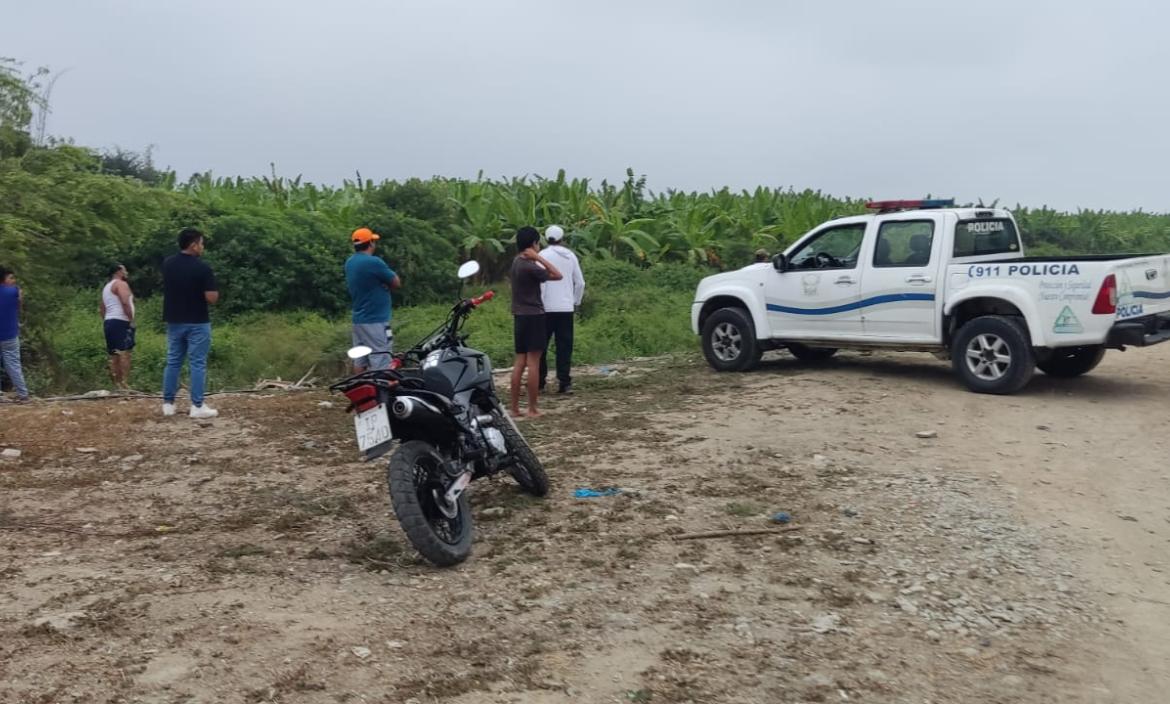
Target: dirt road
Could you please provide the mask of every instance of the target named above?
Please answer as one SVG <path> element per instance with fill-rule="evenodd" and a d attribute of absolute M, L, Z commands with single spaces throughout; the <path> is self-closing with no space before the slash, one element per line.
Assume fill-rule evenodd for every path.
<path fill-rule="evenodd" d="M 960 391 L 943 364 L 919 355 L 848 355 L 816 368 L 779 356 L 751 375 L 715 375 L 693 361 L 581 380 L 576 397 L 550 400 L 548 417 L 524 425 L 554 477 L 553 495 L 542 501 L 528 499 L 506 479 L 474 486 L 473 505 L 481 517 L 474 558 L 456 570 L 436 571 L 414 558 L 389 514 L 382 468 L 353 462 L 350 420 L 322 394 L 221 398 L 222 418 L 209 423 L 159 418 L 154 403 L 105 401 L 0 408 L 0 446 L 20 449 L 20 458 L 0 461 L 0 702 L 731 702 L 1151 702 L 1164 700 L 1170 676 L 1170 469 L 1167 465 L 1169 347 L 1110 355 L 1093 375 L 1069 383 L 1039 377 L 1023 394 L 1005 399 Z M 708 530 L 769 527 L 768 516 L 783 509 L 799 529 L 773 535 L 677 541 L 676 534 Z M 574 500 L 573 488 L 622 486 L 618 496 Z"/>

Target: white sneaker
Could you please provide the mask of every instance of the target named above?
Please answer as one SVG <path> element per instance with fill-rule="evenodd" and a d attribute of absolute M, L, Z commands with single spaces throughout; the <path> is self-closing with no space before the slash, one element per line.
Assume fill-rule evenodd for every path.
<path fill-rule="evenodd" d="M 189 413 L 189 417 L 196 419 L 208 419 L 218 417 L 218 411 L 205 404 L 200 406 L 192 406 Z"/>
<path fill-rule="evenodd" d="M 164 403 L 162 406 L 162 412 L 165 417 L 175 416 L 176 411 L 175 404 L 171 403 Z"/>

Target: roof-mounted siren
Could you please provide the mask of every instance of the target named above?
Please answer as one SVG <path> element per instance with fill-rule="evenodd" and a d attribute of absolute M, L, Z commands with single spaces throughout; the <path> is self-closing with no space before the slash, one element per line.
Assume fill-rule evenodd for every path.
<path fill-rule="evenodd" d="M 866 209 L 878 210 L 878 214 L 907 210 L 933 209 L 954 207 L 955 201 L 951 199 L 896 200 L 872 201 L 866 204 Z"/>

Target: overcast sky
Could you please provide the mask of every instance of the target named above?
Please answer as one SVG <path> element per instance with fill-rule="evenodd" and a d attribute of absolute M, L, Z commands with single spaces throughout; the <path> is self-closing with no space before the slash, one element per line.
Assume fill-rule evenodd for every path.
<path fill-rule="evenodd" d="M 647 175 L 652 189 L 775 186 L 822 189 L 833 194 L 893 198 L 933 195 L 1030 205 L 1170 211 L 1170 78 L 1170 2 L 1006 2 L 684 1 L 428 0 L 281 0 L 3 0 L 0 54 L 65 72 L 55 86 L 48 132 L 91 146 L 154 147 L 158 165 L 174 167 L 182 178 L 209 169 L 220 175 L 260 175 L 274 162 L 280 174 L 336 183 L 358 171 L 366 178 L 542 174 L 621 179 L 627 166 Z"/>

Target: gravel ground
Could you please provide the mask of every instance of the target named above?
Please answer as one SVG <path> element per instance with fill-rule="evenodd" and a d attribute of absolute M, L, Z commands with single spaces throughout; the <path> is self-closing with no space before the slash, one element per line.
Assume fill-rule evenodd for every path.
<path fill-rule="evenodd" d="M 434 570 L 414 556 L 390 514 L 383 467 L 354 461 L 351 420 L 323 393 L 221 397 L 222 417 L 212 422 L 160 418 L 154 402 L 103 400 L 0 408 L 0 447 L 21 451 L 0 465 L 0 702 L 844 702 L 1158 702 L 1169 683 L 1166 627 L 1170 478 L 1166 476 L 1165 352 L 1150 350 L 1110 356 L 1095 375 L 1069 383 L 1039 377 L 1025 393 L 1009 398 L 975 396 L 956 387 L 944 365 L 919 355 L 849 355 L 815 368 L 779 356 L 751 375 L 716 375 L 692 360 L 650 362 L 582 376 L 571 398 L 548 397 L 546 417 L 521 425 L 549 469 L 555 487 L 547 500 L 530 499 L 505 478 L 472 486 L 479 531 L 472 560 L 456 569 Z M 684 533 L 771 528 L 764 534 L 679 540 Z M 621 494 L 576 500 L 573 489 L 614 487 Z M 779 510 L 791 515 L 786 526 L 770 521 Z"/>

